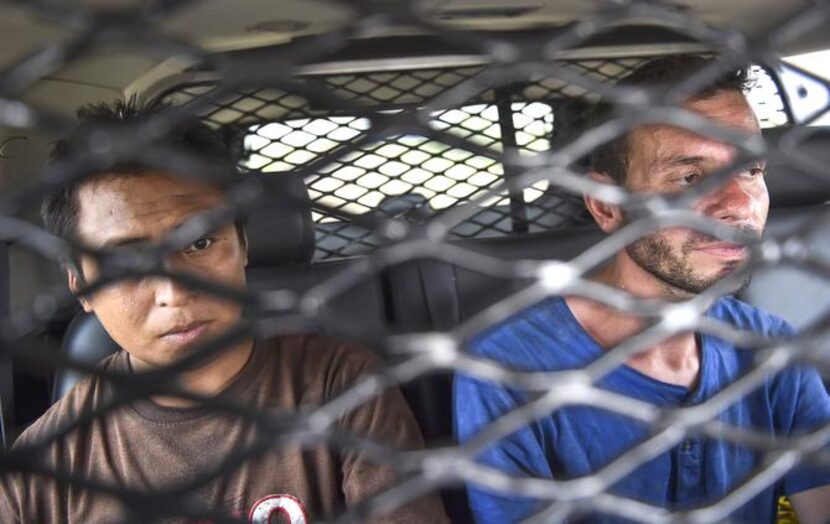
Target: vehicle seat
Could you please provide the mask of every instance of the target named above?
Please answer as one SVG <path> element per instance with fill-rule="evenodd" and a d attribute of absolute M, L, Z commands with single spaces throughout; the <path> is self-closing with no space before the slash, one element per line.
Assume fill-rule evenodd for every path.
<path fill-rule="evenodd" d="M 803 239 L 803 244 L 824 260 L 830 260 L 830 226 L 827 217 L 830 212 L 830 179 L 802 170 L 800 162 L 794 162 L 788 158 L 773 158 L 767 165 L 767 180 L 772 204 L 765 235 L 779 238 L 787 238 L 808 226 L 812 229 Z M 779 315 L 800 330 L 824 315 L 830 314 L 830 284 L 823 275 L 788 264 L 781 264 L 774 267 L 763 268 L 755 272 L 749 285 L 737 297 L 770 312 Z M 818 126 L 809 128 L 791 130 L 784 128 L 765 129 L 765 138 L 774 143 L 797 143 L 797 153 L 799 160 L 813 167 L 826 166 L 830 161 L 830 126 Z M 825 335 L 823 340 L 830 340 L 830 335 Z M 798 137 L 798 141 L 791 141 L 794 136 Z M 818 220 L 823 216 L 824 222 Z"/>
<path fill-rule="evenodd" d="M 61 351 L 63 355 L 69 357 L 75 362 L 91 365 L 96 364 L 120 349 L 104 329 L 95 315 L 80 311 L 72 320 L 66 330 Z M 70 369 L 61 369 L 55 374 L 50 402 L 55 403 L 69 392 L 75 384 L 82 380 L 86 374 Z"/>
<path fill-rule="evenodd" d="M 771 267 L 765 267 L 754 272 L 752 279 L 748 286 L 738 294 L 738 298 L 757 306 L 764 310 L 784 318 L 798 330 L 802 329 L 830 313 L 830 283 L 822 274 L 808 271 L 789 264 L 782 264 Z M 768 222 L 767 235 L 782 238 L 797 232 L 807 225 L 815 225 L 817 219 L 823 214 L 826 218 L 830 212 L 830 205 L 821 205 L 782 209 L 771 212 Z M 826 223 L 823 227 L 814 228 L 804 239 L 804 244 L 825 260 L 830 260 L 830 224 Z M 821 339 L 830 343 L 830 334 L 825 334 Z"/>

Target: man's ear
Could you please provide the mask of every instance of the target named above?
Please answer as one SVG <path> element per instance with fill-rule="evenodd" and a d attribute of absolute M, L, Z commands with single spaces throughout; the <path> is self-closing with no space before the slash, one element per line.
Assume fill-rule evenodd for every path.
<path fill-rule="evenodd" d="M 69 289 L 77 299 L 86 313 L 92 313 L 92 307 L 87 297 L 80 293 L 81 288 L 83 285 L 83 280 L 77 271 L 72 268 L 66 268 Z"/>
<path fill-rule="evenodd" d="M 623 219 L 622 209 L 619 206 L 605 202 L 587 194 L 582 196 L 585 205 L 598 225 L 604 232 L 609 233 L 614 231 L 622 225 Z M 587 174 L 594 181 L 607 184 L 616 184 L 608 174 L 592 171 Z"/>

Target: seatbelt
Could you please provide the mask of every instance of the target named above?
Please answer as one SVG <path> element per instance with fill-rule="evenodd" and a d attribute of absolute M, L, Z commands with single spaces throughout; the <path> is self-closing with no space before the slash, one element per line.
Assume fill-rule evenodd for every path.
<path fill-rule="evenodd" d="M 437 331 L 444 331 L 449 330 L 457 326 L 461 320 L 458 291 L 456 286 L 455 267 L 445 262 L 429 260 L 423 260 L 418 263 L 419 275 L 429 319 L 432 328 Z"/>

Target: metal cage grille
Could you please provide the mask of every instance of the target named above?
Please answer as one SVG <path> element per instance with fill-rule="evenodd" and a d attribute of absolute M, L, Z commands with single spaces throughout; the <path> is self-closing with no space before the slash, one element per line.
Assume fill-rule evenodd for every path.
<path fill-rule="evenodd" d="M 237 516 L 195 506 L 188 489 L 141 493 L 40 463 L 44 449 L 69 432 L 138 399 L 163 394 L 190 395 L 177 386 L 178 374 L 243 336 L 274 337 L 311 328 L 346 337 L 356 329 L 386 359 L 382 369 L 348 386 L 335 397 L 302 413 L 258 412 L 220 396 L 199 401 L 218 413 L 232 412 L 270 437 L 230 458 L 240 460 L 292 445 L 317 444 L 355 448 L 378 462 L 393 463 L 402 480 L 360 503 L 325 517 L 334 522 L 363 521 L 445 488 L 475 485 L 503 495 L 538 499 L 543 509 L 530 522 L 558 522 L 599 514 L 645 522 L 710 522 L 727 520 L 734 511 L 801 464 L 830 469 L 830 422 L 802 434 L 774 435 L 722 423 L 717 415 L 771 377 L 794 366 L 811 365 L 827 380 L 830 363 L 826 341 L 830 312 L 825 310 L 791 339 L 773 338 L 706 317 L 706 311 L 721 295 L 733 292 L 749 272 L 786 264 L 826 282 L 830 273 L 828 255 L 807 240 L 830 225 L 826 205 L 795 229 L 759 240 L 692 210 L 697 198 L 731 180 L 734 164 L 673 197 L 637 194 L 585 178 L 584 158 L 597 146 L 646 122 L 670 123 L 730 143 L 746 158 L 762 157 L 794 166 L 796 175 L 824 188 L 830 179 L 820 153 L 808 147 L 814 132 L 801 126 L 785 127 L 776 142 L 736 134 L 681 109 L 670 92 L 652 88 L 630 93 L 612 85 L 643 58 L 575 60 L 563 55 L 611 27 L 646 20 L 681 32 L 700 48 L 721 50 L 713 67 L 722 73 L 740 62 L 776 67 L 779 48 L 811 28 L 826 27 L 830 14 L 827 2 L 812 3 L 759 36 L 705 24 L 688 11 L 653 2 L 625 0 L 609 5 L 535 40 L 532 47 L 442 23 L 421 11 L 422 2 L 354 2 L 357 15 L 338 30 L 266 52 L 255 61 L 217 60 L 214 54 L 155 30 L 157 20 L 197 2 L 163 1 L 137 7 L 128 2 L 114 11 L 42 2 L 16 6 L 75 31 L 72 36 L 19 59 L 0 73 L 0 124 L 13 129 L 76 135 L 85 155 L 76 161 L 46 165 L 35 179 L 0 196 L 0 238 L 52 262 L 71 263 L 80 252 L 99 261 L 101 278 L 79 289 L 87 296 L 128 279 L 166 279 L 244 306 L 249 315 L 224 337 L 198 345 L 180 363 L 125 379 L 40 345 L 43 328 L 77 299 L 63 288 L 44 290 L 31 307 L 0 318 L 0 361 L 23 358 L 57 370 L 72 369 L 113 385 L 120 395 L 44 440 L 0 453 L 0 475 L 35 475 L 117 500 L 134 523 L 180 519 L 240 522 Z M 169 269 L 164 259 L 220 225 L 280 200 L 269 188 L 163 144 L 165 133 L 193 114 L 220 128 L 245 156 L 242 168 L 302 178 L 313 202 L 317 260 L 356 256 L 306 285 L 243 289 Z M 45 196 L 117 163 L 149 159 L 156 168 L 229 186 L 228 202 L 196 217 L 153 246 L 101 249 L 56 237 L 20 217 Z M 162 96 L 178 104 L 151 119 L 122 126 L 80 125 L 25 100 L 28 89 L 102 42 L 202 62 L 215 78 L 181 84 Z M 423 450 L 396 450 L 338 431 L 333 421 L 386 390 L 442 371 L 462 374 L 531 393 L 531 401 L 497 418 L 467 443 L 448 442 Z M 469 352 L 471 338 L 550 296 L 576 295 L 643 318 L 645 327 L 581 368 L 550 371 L 522 370 Z M 590 406 L 613 412 L 649 430 L 647 436 L 604 467 L 573 479 L 510 475 L 478 461 L 481 451 L 519 428 L 571 406 Z M 749 263 L 686 301 L 646 300 L 591 279 L 592 273 L 632 242 L 660 229 L 683 227 L 748 248 Z M 747 352 L 748 371 L 699 404 L 663 408 L 599 387 L 602 379 L 653 344 L 691 330 L 727 341 Z M 366 281 L 390 282 L 390 271 L 426 261 L 514 285 L 473 314 L 456 319 L 430 318 L 429 326 L 369 325 L 355 307 L 335 308 Z M 681 445 L 690 436 L 731 443 L 757 455 L 757 468 L 722 494 L 693 507 L 663 508 L 621 495 L 613 488 L 646 461 Z M 485 57 L 482 64 L 453 68 L 297 75 L 293 56 L 323 64 L 338 45 L 394 23 L 418 30 L 439 43 L 463 40 Z M 625 226 L 575 256 L 532 259 L 494 256 L 457 240 L 570 229 L 589 222 L 580 205 L 582 193 L 622 207 L 632 218 Z M 792 125 L 788 94 L 765 96 L 758 112 L 769 127 Z M 585 110 L 601 95 L 620 110 L 611 120 L 587 127 Z M 233 460 L 210 471 L 195 471 L 190 486 L 219 479 L 234 466 Z M 714 71 L 705 69 L 687 81 L 700 80 Z"/>
<path fill-rule="evenodd" d="M 383 243 L 370 229 L 355 223 L 350 217 L 364 215 L 404 219 L 417 225 L 449 208 L 470 202 L 505 179 L 505 170 L 499 158 L 507 146 L 526 156 L 551 151 L 551 141 L 566 143 L 580 126 L 585 126 L 597 94 L 559 78 L 536 78 L 520 83 L 484 90 L 453 107 L 430 112 L 429 127 L 474 144 L 490 153 L 486 156 L 419 134 L 401 134 L 357 146 L 354 151 L 304 177 L 313 202 L 326 206 L 313 214 L 316 227 L 315 260 L 366 254 Z M 299 94 L 268 88 L 229 94 L 202 111 L 200 116 L 214 126 L 237 128 L 246 154 L 244 168 L 288 175 L 345 147 L 359 142 L 372 130 L 369 118 L 317 107 Z M 449 69 L 424 69 L 302 77 L 303 81 L 326 90 L 362 110 L 385 116 L 420 108 L 464 82 L 475 82 L 485 69 L 479 65 Z M 591 223 L 578 196 L 540 182 L 508 195 L 507 190 L 477 204 L 481 210 L 455 226 L 449 234 L 456 238 L 478 238 L 556 230 Z M 789 121 L 775 84 L 763 68 L 754 68 L 757 81 L 751 97 L 763 127 L 786 125 Z M 627 59 L 574 61 L 563 64 L 568 71 L 604 83 L 614 83 L 646 60 L 642 57 Z M 174 88 L 163 95 L 163 99 L 180 103 L 211 93 L 212 84 L 201 83 Z"/>

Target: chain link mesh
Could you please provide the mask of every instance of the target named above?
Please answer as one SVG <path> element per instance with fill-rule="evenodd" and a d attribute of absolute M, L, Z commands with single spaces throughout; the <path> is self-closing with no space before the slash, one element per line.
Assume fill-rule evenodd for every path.
<path fill-rule="evenodd" d="M 304 39 L 250 61 L 226 59 L 153 30 L 155 21 L 191 3 L 170 1 L 126 11 L 99 12 L 48 2 L 31 2 L 24 8 L 75 30 L 72 37 L 20 59 L 0 74 L 0 123 L 10 128 L 78 133 L 74 122 L 22 101 L 28 88 L 99 44 L 153 49 L 159 56 L 188 58 L 210 72 L 209 79 L 181 84 L 161 95 L 179 105 L 149 122 L 110 129 L 82 129 L 90 144 L 86 162 L 45 167 L 36 181 L 0 196 L 0 236 L 50 260 L 64 259 L 77 249 L 101 259 L 105 274 L 88 291 L 129 276 L 164 275 L 247 305 L 253 320 L 200 349 L 178 364 L 129 381 L 118 376 L 122 396 L 85 417 L 104 415 L 121 404 L 155 393 L 178 373 L 252 331 L 264 338 L 310 325 L 338 334 L 344 322 L 321 309 L 360 283 L 408 261 L 430 259 L 501 279 L 533 283 L 444 331 L 392 333 L 388 328 L 364 334 L 391 362 L 381 373 L 364 379 L 308 415 L 278 418 L 218 398 L 198 399 L 217 410 L 232 412 L 272 432 L 275 438 L 262 449 L 247 449 L 166 496 L 142 497 L 61 471 L 40 471 L 59 480 L 119 497 L 140 522 L 166 515 L 192 515 L 192 508 L 178 507 L 177 495 L 229 470 L 240 459 L 275 447 L 323 441 L 339 447 L 355 447 L 375 459 L 394 463 L 406 480 L 337 518 L 342 523 L 382 513 L 425 493 L 469 482 L 503 493 L 538 498 L 550 505 L 531 522 L 554 522 L 593 510 L 645 522 L 726 520 L 731 512 L 802 461 L 830 467 L 830 425 L 796 438 L 776 438 L 717 422 L 717 413 L 750 391 L 772 373 L 799 362 L 811 363 L 827 376 L 829 359 L 821 338 L 828 331 L 828 310 L 790 342 L 772 341 L 702 316 L 708 306 L 750 271 L 786 263 L 827 279 L 830 261 L 801 240 L 830 221 L 827 210 L 787 237 L 753 241 L 689 210 L 692 199 L 727 180 L 727 169 L 677 198 L 645 198 L 587 180 L 581 161 L 595 146 L 645 121 L 671 122 L 733 143 L 746 155 L 789 161 L 801 156 L 799 134 L 773 144 L 736 135 L 679 109 L 657 91 L 634 95 L 612 85 L 644 58 L 567 59 L 568 52 L 615 23 L 642 20 L 675 29 L 703 48 L 721 50 L 721 72 L 738 62 L 778 65 L 777 50 L 805 28 L 827 25 L 828 3 L 811 3 L 801 14 L 750 40 L 736 30 L 709 27 L 685 12 L 650 2 L 620 1 L 529 45 L 447 27 L 412 5 L 356 1 L 354 21 L 329 34 Z M 300 292 L 288 289 L 235 291 L 197 277 L 159 270 L 159 258 L 235 215 L 270 202 L 267 187 L 238 180 L 192 156 L 156 145 L 167 129 L 193 113 L 233 134 L 248 153 L 243 168 L 304 179 L 313 202 L 317 260 L 360 255 L 336 274 Z M 181 176 L 204 177 L 232 184 L 227 206 L 193 220 L 193 227 L 151 252 L 97 253 L 53 237 L 18 217 L 48 193 L 115 159 L 146 158 Z M 404 453 L 334 431 L 332 420 L 393 385 L 403 385 L 440 370 L 451 370 L 538 393 L 537 399 L 499 419 L 469 442 Z M 520 372 L 467 354 L 464 343 L 481 330 L 548 296 L 579 295 L 647 317 L 650 326 L 584 369 L 558 372 Z M 512 478 L 474 461 L 481 449 L 529 422 L 574 404 L 603 407 L 652 426 L 651 436 L 591 476 L 568 480 Z M 591 282 L 586 276 L 634 239 L 666 226 L 684 226 L 751 247 L 750 265 L 694 298 L 681 304 L 643 302 L 621 291 Z M 666 410 L 595 387 L 596 382 L 652 343 L 693 328 L 755 350 L 755 369 L 701 405 Z M 763 452 L 763 467 L 722 499 L 693 510 L 675 513 L 611 494 L 608 488 L 649 458 L 668 450 L 691 434 L 724 440 Z M 416 28 L 439 42 L 462 43 L 484 57 L 477 65 L 407 70 L 403 60 L 397 70 L 329 74 L 298 71 L 299 63 L 323 62 L 346 41 L 393 23 Z M 571 260 L 503 260 L 466 247 L 458 239 L 562 230 L 590 222 L 579 204 L 582 192 L 619 204 L 642 217 Z M 74 298 L 64 290 L 52 290 L 29 310 L 14 312 L 2 322 L 3 356 L 23 355 L 44 365 L 102 375 L 96 368 L 55 354 L 26 341 Z M 594 129 L 584 129 L 584 111 L 602 95 L 628 111 Z M 32 471 L 31 456 L 47 443 L 3 453 L 0 464 L 3 471 Z M 767 126 L 790 124 L 785 99 L 766 96 L 759 113 Z M 808 159 L 799 162 L 809 176 L 828 181 L 825 167 Z M 165 385 L 183 398 L 193 396 Z"/>

